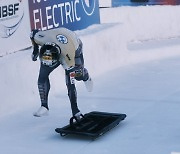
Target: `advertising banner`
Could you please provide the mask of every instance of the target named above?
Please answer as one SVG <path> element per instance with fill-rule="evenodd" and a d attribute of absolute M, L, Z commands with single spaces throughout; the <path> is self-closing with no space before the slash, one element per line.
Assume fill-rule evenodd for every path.
<path fill-rule="evenodd" d="M 115 7 L 123 5 L 129 5 L 133 6 L 142 5 L 180 5 L 180 0 L 112 0 L 112 6 Z"/>
<path fill-rule="evenodd" d="M 29 44 L 30 46 L 29 38 L 30 28 L 29 23 L 28 2 L 25 0 L 0 0 L 0 43 L 1 47 L 0 52 L 0 56 L 2 56 L 8 53 L 9 53 L 28 47 Z"/>
<path fill-rule="evenodd" d="M 85 28 L 90 25 L 100 23 L 99 11 L 99 7 L 98 0 L 29 0 L 30 20 L 31 25 L 31 29 L 37 29 L 46 30 L 60 27 L 64 27 L 68 28 L 72 30 L 76 30 Z"/>

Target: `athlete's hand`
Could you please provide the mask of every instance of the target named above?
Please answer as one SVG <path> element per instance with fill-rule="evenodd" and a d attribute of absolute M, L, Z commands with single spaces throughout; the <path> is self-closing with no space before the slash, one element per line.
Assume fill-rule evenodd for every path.
<path fill-rule="evenodd" d="M 38 56 L 39 54 L 38 53 L 36 54 L 32 53 L 31 57 L 32 59 L 32 61 L 37 61 Z"/>

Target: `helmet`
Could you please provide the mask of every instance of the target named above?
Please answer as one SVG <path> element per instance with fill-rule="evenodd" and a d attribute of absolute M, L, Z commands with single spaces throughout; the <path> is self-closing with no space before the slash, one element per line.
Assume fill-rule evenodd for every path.
<path fill-rule="evenodd" d="M 47 66 L 52 67 L 54 66 L 59 62 L 60 56 L 61 51 L 59 46 L 58 46 L 54 43 L 47 43 L 43 45 L 40 50 L 40 54 L 39 56 L 40 60 L 42 63 L 43 64 Z"/>

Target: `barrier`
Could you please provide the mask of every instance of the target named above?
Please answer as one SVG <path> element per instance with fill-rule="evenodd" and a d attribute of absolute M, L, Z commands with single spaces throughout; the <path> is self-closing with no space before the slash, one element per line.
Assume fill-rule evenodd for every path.
<path fill-rule="evenodd" d="M 28 6 L 28 2 L 24 0 L 9 0 L 3 1 L 1 0 L 0 3 L 0 41 L 1 47 L 0 52 L 0 56 L 2 56 L 6 54 L 11 53 L 13 52 L 27 47 L 30 46 L 29 35 L 30 27 L 29 23 Z"/>
<path fill-rule="evenodd" d="M 50 0 L 29 0 L 30 19 L 31 25 L 31 29 L 37 29 L 46 30 L 60 27 L 64 27 L 68 28 L 72 30 L 77 30 L 85 28 L 92 24 L 100 23 L 99 11 L 99 7 L 98 0 L 58 0 L 54 1 Z"/>

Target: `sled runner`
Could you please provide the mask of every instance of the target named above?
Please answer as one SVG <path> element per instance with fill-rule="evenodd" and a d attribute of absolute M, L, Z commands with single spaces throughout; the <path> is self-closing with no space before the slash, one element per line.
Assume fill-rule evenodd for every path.
<path fill-rule="evenodd" d="M 65 136 L 70 134 L 81 135 L 87 136 L 95 139 L 96 138 L 102 135 L 116 126 L 123 120 L 126 118 L 126 114 L 109 113 L 103 112 L 98 112 L 94 111 L 81 116 L 83 117 L 79 120 L 75 119 L 75 117 L 72 117 L 70 120 L 70 124 L 62 128 L 57 128 L 54 130 L 62 136 Z"/>

